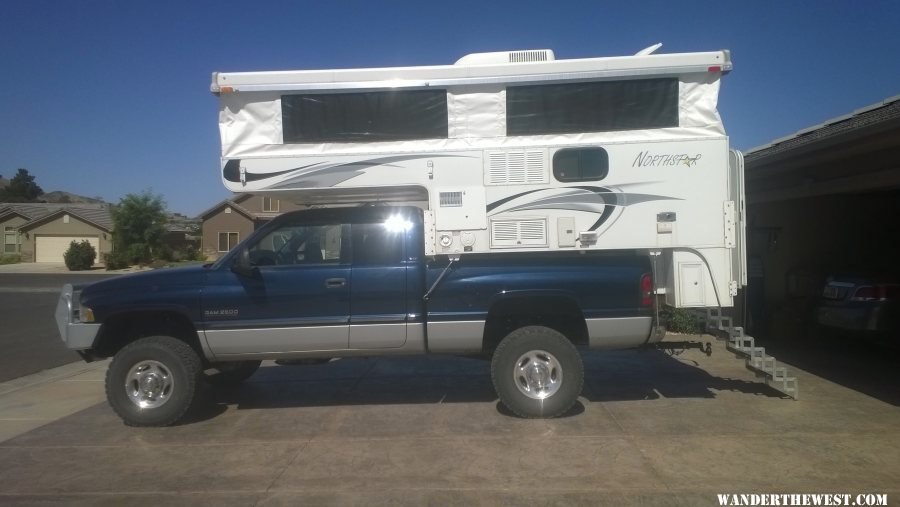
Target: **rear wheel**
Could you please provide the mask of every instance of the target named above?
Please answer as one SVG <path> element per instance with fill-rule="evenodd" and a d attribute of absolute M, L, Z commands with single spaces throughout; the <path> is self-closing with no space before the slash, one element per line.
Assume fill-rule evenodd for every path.
<path fill-rule="evenodd" d="M 204 380 L 209 384 L 215 386 L 234 386 L 246 380 L 254 374 L 260 366 L 261 361 L 257 360 L 248 360 L 246 361 L 239 361 L 216 363 L 212 365 L 212 369 L 204 373 Z"/>
<path fill-rule="evenodd" d="M 128 426 L 166 426 L 176 423 L 187 413 L 196 395 L 201 368 L 201 361 L 197 353 L 185 342 L 169 336 L 153 336 L 137 340 L 122 348 L 115 356 L 109 367 L 106 377 L 106 395 L 111 406 Z"/>
<path fill-rule="evenodd" d="M 529 326 L 514 330 L 501 341 L 492 357 L 491 374 L 495 389 L 502 403 L 517 415 L 527 418 L 551 418 L 564 414 L 574 405 L 583 388 L 583 365 L 580 355 L 571 342 L 559 332 L 543 326 Z"/>

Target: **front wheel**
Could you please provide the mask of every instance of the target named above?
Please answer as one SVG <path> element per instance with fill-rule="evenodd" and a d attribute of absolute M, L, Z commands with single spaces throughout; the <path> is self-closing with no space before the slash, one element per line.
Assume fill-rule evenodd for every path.
<path fill-rule="evenodd" d="M 106 377 L 106 395 L 111 406 L 128 426 L 166 426 L 176 423 L 186 414 L 195 397 L 201 372 L 201 361 L 199 355 L 185 342 L 169 336 L 153 336 L 139 339 L 123 347 L 115 356 L 109 367 Z"/>
<path fill-rule="evenodd" d="M 501 341 L 492 356 L 491 375 L 495 389 L 502 403 L 514 413 L 524 418 L 552 418 L 566 413 L 575 403 L 583 388 L 583 365 L 580 355 L 571 342 L 559 332 L 543 326 L 529 326 L 514 330 Z"/>

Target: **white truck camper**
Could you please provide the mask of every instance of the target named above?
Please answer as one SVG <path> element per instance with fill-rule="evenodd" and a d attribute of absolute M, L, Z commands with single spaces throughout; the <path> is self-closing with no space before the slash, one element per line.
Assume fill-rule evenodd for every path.
<path fill-rule="evenodd" d="M 730 307 L 739 288 L 746 284 L 743 166 L 741 153 L 731 149 L 716 107 L 721 77 L 732 69 L 729 51 L 653 55 L 653 46 L 633 56 L 557 60 L 550 49 L 471 54 L 451 65 L 389 68 L 213 73 L 211 91 L 219 97 L 223 182 L 230 191 L 263 194 L 308 205 L 341 205 L 377 202 L 418 205 L 427 211 L 427 255 L 530 251 L 631 250 L 654 258 L 657 292 L 673 307 L 713 308 Z"/>

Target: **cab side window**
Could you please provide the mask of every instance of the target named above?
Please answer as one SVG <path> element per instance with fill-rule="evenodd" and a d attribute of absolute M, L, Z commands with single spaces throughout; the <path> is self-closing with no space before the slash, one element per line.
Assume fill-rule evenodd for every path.
<path fill-rule="evenodd" d="M 402 248 L 403 244 L 403 234 L 391 230 L 383 224 L 353 224 L 352 229 L 353 261 L 354 266 L 399 265 L 403 258 Z"/>
<path fill-rule="evenodd" d="M 342 235 L 343 226 L 339 224 L 319 225 L 299 225 L 287 224 L 274 230 L 249 247 L 250 263 L 257 266 L 280 265 L 337 264 L 341 262 Z"/>

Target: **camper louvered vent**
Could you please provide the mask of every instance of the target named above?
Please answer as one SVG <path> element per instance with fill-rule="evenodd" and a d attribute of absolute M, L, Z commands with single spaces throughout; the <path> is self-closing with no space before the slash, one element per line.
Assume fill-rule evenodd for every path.
<path fill-rule="evenodd" d="M 440 207 L 462 207 L 462 200 L 463 192 L 440 192 L 439 197 Z"/>
<path fill-rule="evenodd" d="M 489 152 L 486 158 L 488 166 L 486 184 L 493 185 L 530 184 L 548 183 L 548 179 L 545 162 L 546 150 L 531 150 L 521 151 L 497 152 Z"/>
<path fill-rule="evenodd" d="M 555 60 L 555 55 L 553 51 L 549 49 L 542 49 L 540 50 L 527 50 L 507 51 L 469 54 L 456 61 L 454 65 L 480 65 L 535 62 L 547 62 Z"/>
<path fill-rule="evenodd" d="M 547 246 L 547 223 L 546 219 L 541 218 L 537 219 L 497 220 L 491 220 L 491 248 L 503 248 L 526 247 Z"/>
<path fill-rule="evenodd" d="M 535 62 L 541 62 L 554 60 L 549 54 L 548 50 L 531 50 L 529 51 L 517 51 L 509 53 L 509 63 Z"/>

